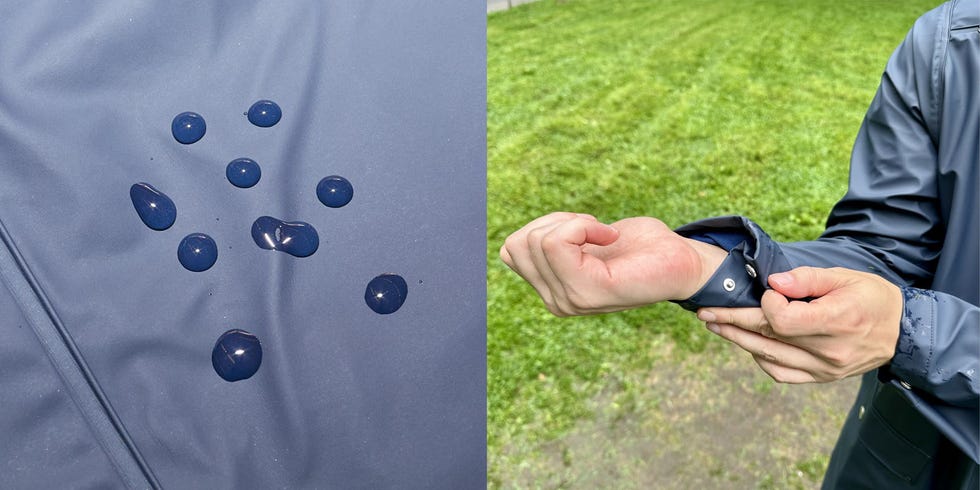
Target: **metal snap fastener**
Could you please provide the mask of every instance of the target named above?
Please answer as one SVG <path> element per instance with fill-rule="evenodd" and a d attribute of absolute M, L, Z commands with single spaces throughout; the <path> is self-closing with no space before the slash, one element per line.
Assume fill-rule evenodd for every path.
<path fill-rule="evenodd" d="M 864 406 L 860 406 L 858 415 L 859 419 L 863 419 L 865 412 L 865 408 Z"/>
<path fill-rule="evenodd" d="M 903 380 L 899 382 L 901 386 L 908 390 L 911 390 L 911 385 L 907 382 Z"/>
<path fill-rule="evenodd" d="M 734 290 L 736 285 L 735 281 L 731 278 L 725 278 L 723 282 L 723 286 L 726 291 L 730 292 Z"/>
<path fill-rule="evenodd" d="M 753 279 L 757 277 L 757 273 L 755 269 L 749 264 L 745 264 L 745 269 L 748 275 Z"/>

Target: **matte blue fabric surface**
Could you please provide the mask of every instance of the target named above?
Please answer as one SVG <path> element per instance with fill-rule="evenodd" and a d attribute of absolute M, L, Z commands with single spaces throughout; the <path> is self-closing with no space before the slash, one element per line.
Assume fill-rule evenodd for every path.
<path fill-rule="evenodd" d="M 20 261 L 25 277 L 5 277 L 0 292 L 0 382 L 4 391 L 0 405 L 0 487 L 120 488 L 124 486 L 178 488 L 484 488 L 485 481 L 485 13 L 479 3 L 446 1 L 114 3 L 9 2 L 0 7 L 0 219 L 9 243 L 0 253 Z M 92 383 L 120 425 L 117 441 L 133 453 L 127 469 L 112 462 L 94 431 L 105 431 L 76 399 L 80 384 L 70 384 L 51 358 L 31 328 L 43 316 L 67 335 Z M 303 259 L 257 247 L 249 234 L 254 219 L 265 215 L 313 224 L 321 238 L 317 253 Z M 231 328 L 249 331 L 261 340 L 263 361 L 255 376 L 231 384 L 211 369 L 211 350 L 220 335 Z M 178 210 L 175 224 L 163 232 L 145 227 L 130 202 L 129 186 L 145 181 L 172 198 Z M 406 304 L 389 316 L 373 313 L 362 298 L 369 280 L 383 273 L 400 274 L 409 284 Z M 219 249 L 217 263 L 203 273 L 185 270 L 177 260 L 177 244 L 195 231 L 213 237 Z M 343 175 L 354 187 L 353 201 L 341 208 L 327 208 L 316 199 L 316 183 L 328 175 Z M 172 117 L 188 110 L 206 119 L 207 133 L 197 143 L 182 145 L 170 134 Z M 262 178 L 252 189 L 235 188 L 224 175 L 229 160 L 250 157 L 261 164 Z M 279 123 L 266 129 L 251 124 L 243 113 L 258 99 L 274 100 L 283 110 Z M 26 308 L 11 291 L 26 277 L 42 308 Z"/>

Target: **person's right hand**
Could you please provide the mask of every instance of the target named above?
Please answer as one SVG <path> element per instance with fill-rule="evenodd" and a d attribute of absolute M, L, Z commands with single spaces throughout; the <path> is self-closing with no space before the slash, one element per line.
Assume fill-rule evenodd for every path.
<path fill-rule="evenodd" d="M 534 220 L 508 237 L 500 251 L 501 259 L 535 288 L 549 310 L 557 316 L 579 315 L 619 311 L 667 300 L 681 300 L 690 297 L 707 281 L 727 254 L 720 248 L 685 238 L 675 233 L 659 220 L 647 217 L 628 218 L 609 225 L 601 223 L 590 215 L 571 213 L 553 213 Z"/>

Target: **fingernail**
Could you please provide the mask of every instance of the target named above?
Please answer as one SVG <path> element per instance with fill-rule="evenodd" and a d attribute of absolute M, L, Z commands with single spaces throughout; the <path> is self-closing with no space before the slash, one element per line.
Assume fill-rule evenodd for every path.
<path fill-rule="evenodd" d="M 714 322 L 717 318 L 713 312 L 703 310 L 698 313 L 699 320 L 707 322 Z"/>
<path fill-rule="evenodd" d="M 720 334 L 720 328 L 718 324 L 714 323 L 706 323 L 706 328 L 710 331 L 716 334 Z"/>
<path fill-rule="evenodd" d="M 783 288 L 787 287 L 791 285 L 793 281 L 792 276 L 788 273 L 777 273 L 769 276 L 769 283 L 774 286 Z"/>

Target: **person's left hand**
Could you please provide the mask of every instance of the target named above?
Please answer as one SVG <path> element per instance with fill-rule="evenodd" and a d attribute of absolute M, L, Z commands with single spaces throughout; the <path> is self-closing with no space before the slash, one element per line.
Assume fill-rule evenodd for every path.
<path fill-rule="evenodd" d="M 863 373 L 886 364 L 894 356 L 904 304 L 901 292 L 897 286 L 876 275 L 840 268 L 825 269 L 808 267 L 801 267 L 788 272 L 775 274 L 768 277 L 771 288 L 764 293 L 760 308 L 704 308 L 698 311 L 698 318 L 706 322 L 709 329 L 752 354 L 759 366 L 776 381 L 787 383 L 828 382 Z M 791 300 L 792 298 L 816 298 L 808 302 Z"/>

